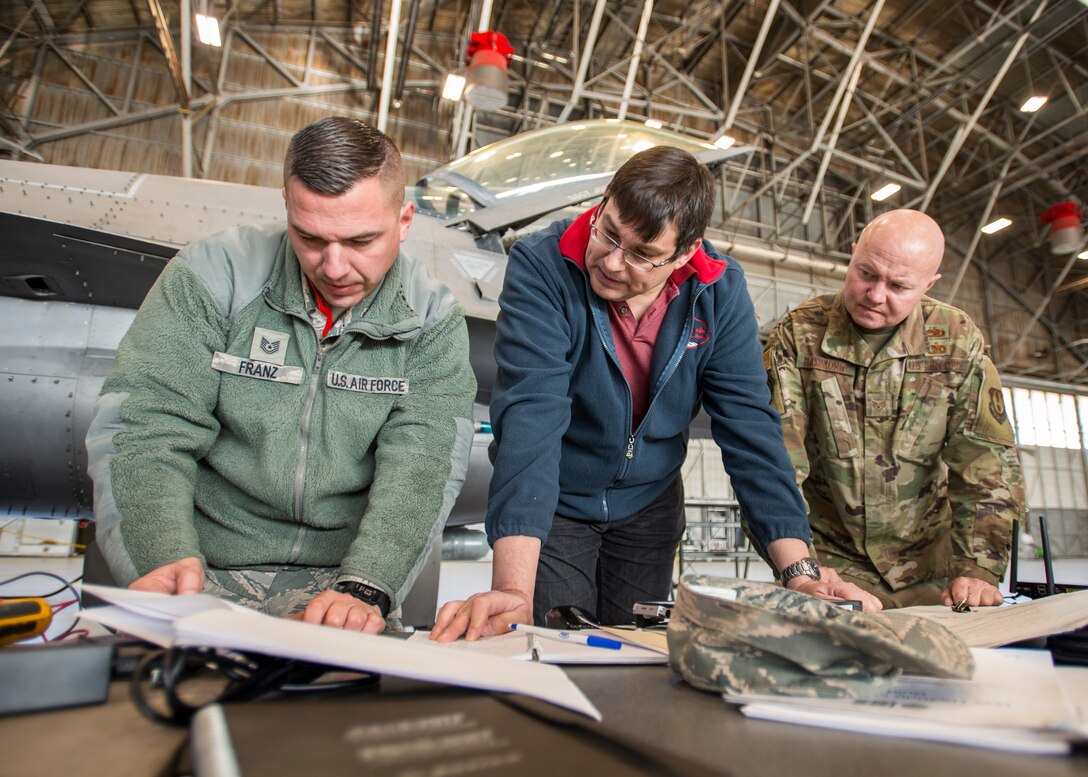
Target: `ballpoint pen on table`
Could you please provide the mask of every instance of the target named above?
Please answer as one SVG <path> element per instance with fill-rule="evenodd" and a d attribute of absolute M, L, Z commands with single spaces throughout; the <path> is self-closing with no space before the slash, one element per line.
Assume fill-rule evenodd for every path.
<path fill-rule="evenodd" d="M 549 629 L 523 624 L 511 624 L 512 629 L 551 639 L 601 648 L 617 650 L 621 649 L 622 642 L 608 638 L 574 632 Z"/>

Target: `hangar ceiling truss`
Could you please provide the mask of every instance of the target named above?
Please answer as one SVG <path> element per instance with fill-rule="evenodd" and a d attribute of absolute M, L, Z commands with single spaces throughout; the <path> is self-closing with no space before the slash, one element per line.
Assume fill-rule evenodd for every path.
<path fill-rule="evenodd" d="M 456 153 L 520 131 L 588 118 L 648 120 L 713 141 L 726 135 L 756 150 L 725 170 L 721 213 L 725 233 L 771 249 L 843 263 L 861 224 L 889 206 L 923 208 L 939 219 L 951 239 L 940 294 L 985 318 L 998 360 L 1005 370 L 1060 380 L 1087 381 L 1088 273 L 1067 254 L 1052 255 L 1039 215 L 1056 202 L 1088 200 L 1088 5 L 1085 0 L 525 0 L 403 0 L 395 17 L 391 0 L 15 0 L 0 7 L 0 151 L 21 158 L 57 159 L 57 150 L 72 141 L 111 138 L 172 149 L 156 172 L 180 174 L 186 146 L 194 176 L 230 177 L 239 151 L 227 141 L 225 125 L 258 122 L 271 106 L 329 104 L 377 122 L 382 104 L 388 106 L 388 127 L 416 170 L 439 165 Z M 507 107 L 486 114 L 444 104 L 438 95 L 445 74 L 462 69 L 468 34 L 483 24 L 504 33 L 515 47 Z M 192 44 L 191 75 L 186 75 L 179 20 L 190 3 L 222 20 L 224 42 L 219 50 Z M 980 235 L 979 227 L 1000 215 L 1013 219 L 1013 226 L 995 236 Z M 398 44 L 393 68 L 384 68 L 386 35 L 392 25 Z M 887 182 L 903 188 L 881 205 L 868 196 Z M 1018 110 L 1031 93 L 1049 98 L 1037 114 Z M 155 30 L 155 6 L 172 34 L 167 45 Z M 181 141 L 187 123 L 192 140 Z"/>

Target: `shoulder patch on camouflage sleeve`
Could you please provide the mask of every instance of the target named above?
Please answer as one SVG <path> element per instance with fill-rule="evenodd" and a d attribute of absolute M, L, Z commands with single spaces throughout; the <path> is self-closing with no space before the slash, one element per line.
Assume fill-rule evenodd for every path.
<path fill-rule="evenodd" d="M 996 367 L 991 361 L 985 360 L 984 373 L 973 418 L 968 422 L 966 431 L 973 436 L 1008 446 L 1014 445 L 1014 437 L 1004 397 Z"/>
<path fill-rule="evenodd" d="M 785 412 L 785 402 L 783 394 L 788 389 L 782 385 L 782 377 L 779 373 L 775 348 L 773 344 L 768 344 L 763 353 L 763 361 L 771 397 L 771 406 L 782 416 Z"/>

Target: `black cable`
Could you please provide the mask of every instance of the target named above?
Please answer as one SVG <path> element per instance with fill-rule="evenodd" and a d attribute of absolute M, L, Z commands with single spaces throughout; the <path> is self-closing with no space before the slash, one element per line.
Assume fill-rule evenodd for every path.
<path fill-rule="evenodd" d="M 56 636 L 49 639 L 48 642 L 54 642 L 62 640 L 74 631 L 75 631 L 81 619 L 78 614 L 68 629 Z"/>
<path fill-rule="evenodd" d="M 82 598 L 80 592 L 73 587 L 72 583 L 77 582 L 83 578 L 81 576 L 70 582 L 59 575 L 49 572 L 39 571 L 32 571 L 9 578 L 0 582 L 0 587 L 29 577 L 37 576 L 41 576 L 53 578 L 63 584 L 62 588 L 39 598 L 43 598 L 56 595 L 66 590 L 70 590 L 78 602 L 78 609 L 82 609 Z"/>
<path fill-rule="evenodd" d="M 168 648 L 149 652 L 139 660 L 130 678 L 130 696 L 141 713 L 155 721 L 175 725 L 187 725 L 195 712 L 206 704 L 213 703 L 251 700 L 273 692 L 288 693 L 314 693 L 372 686 L 378 682 L 380 675 L 367 675 L 348 681 L 314 684 L 313 680 L 328 671 L 329 667 L 300 661 L 205 648 Z M 182 682 L 209 671 L 227 679 L 226 685 L 217 693 L 198 704 L 192 704 L 181 697 L 178 689 Z M 152 689 L 161 690 L 165 712 L 151 702 Z"/>
<path fill-rule="evenodd" d="M 84 576 L 81 575 L 66 583 L 66 585 L 51 592 L 44 594 L 39 594 L 40 598 L 49 598 L 58 595 L 68 589 L 76 590 L 73 587 L 75 583 L 82 581 Z"/>

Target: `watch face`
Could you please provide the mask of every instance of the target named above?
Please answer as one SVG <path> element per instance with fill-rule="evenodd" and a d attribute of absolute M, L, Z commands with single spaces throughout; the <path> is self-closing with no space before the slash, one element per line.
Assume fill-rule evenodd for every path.
<path fill-rule="evenodd" d="M 341 592 L 346 593 L 358 599 L 371 603 L 376 599 L 379 592 L 372 588 L 357 582 L 350 581 L 337 584 L 336 588 Z"/>
<path fill-rule="evenodd" d="M 348 594 L 365 603 L 378 607 L 384 615 L 388 611 L 389 601 L 387 596 L 379 589 L 354 581 L 344 581 L 334 585 L 334 590 Z"/>

